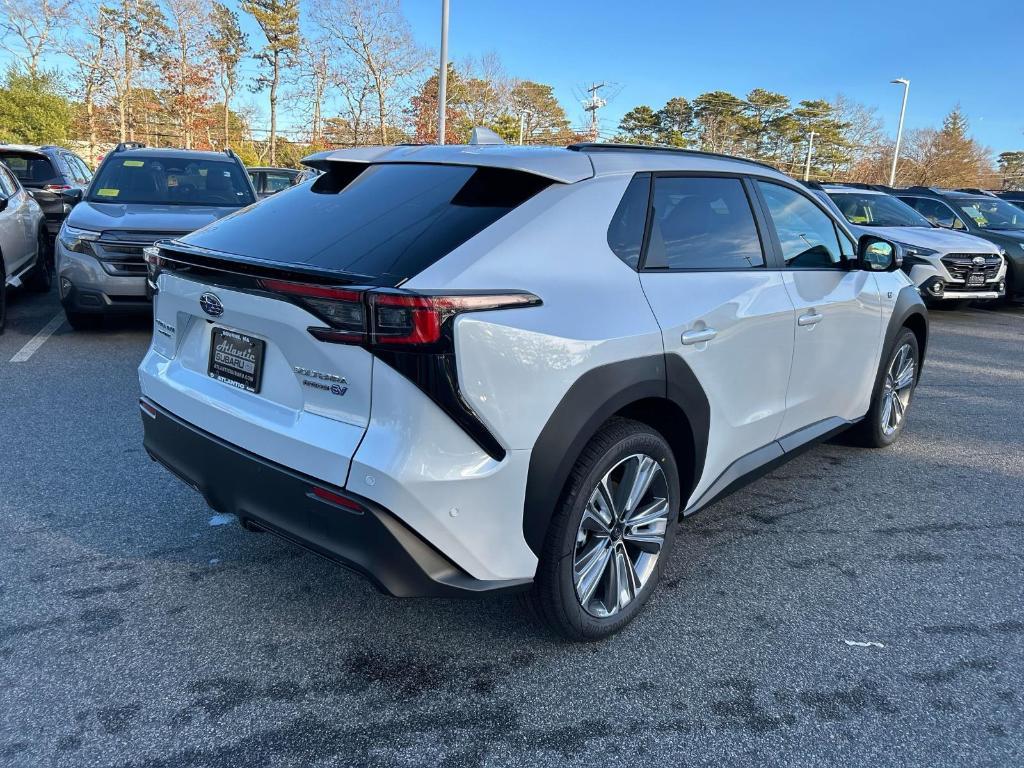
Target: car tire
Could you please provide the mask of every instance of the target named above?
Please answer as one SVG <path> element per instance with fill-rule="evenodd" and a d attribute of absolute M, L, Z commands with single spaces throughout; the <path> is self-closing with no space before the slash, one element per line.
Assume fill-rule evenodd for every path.
<path fill-rule="evenodd" d="M 669 444 L 660 433 L 643 423 L 616 417 L 605 424 L 584 449 L 573 468 L 550 525 L 532 589 L 526 596 L 532 612 L 564 638 L 586 641 L 604 639 L 623 628 L 639 613 L 656 587 L 674 541 L 681 501 L 677 465 Z"/>
<path fill-rule="evenodd" d="M 916 334 L 904 327 L 897 336 L 883 360 L 883 366 L 879 374 L 872 397 L 870 409 L 864 419 L 850 431 L 855 443 L 865 447 L 882 448 L 889 446 L 897 440 L 906 425 L 906 415 L 917 385 L 920 366 L 920 353 Z M 909 359 L 909 381 L 899 386 L 900 382 L 907 375 L 904 367 Z"/>
<path fill-rule="evenodd" d="M 95 330 L 101 327 L 103 320 L 102 315 L 65 310 L 66 318 L 69 324 L 74 330 L 79 331 Z"/>
<path fill-rule="evenodd" d="M 45 231 L 40 231 L 37 240 L 37 258 L 36 263 L 26 280 L 25 284 L 29 291 L 40 293 L 46 293 L 51 290 L 53 282 L 53 266 L 51 246 Z"/>

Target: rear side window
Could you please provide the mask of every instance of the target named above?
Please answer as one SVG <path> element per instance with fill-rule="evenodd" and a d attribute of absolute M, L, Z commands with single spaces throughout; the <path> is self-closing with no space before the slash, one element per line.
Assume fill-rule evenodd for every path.
<path fill-rule="evenodd" d="M 434 263 L 551 184 L 549 180 L 519 171 L 467 166 L 426 164 L 385 164 L 362 166 L 343 162 L 308 185 L 294 187 L 184 239 L 188 243 L 217 251 L 270 261 L 353 274 L 372 285 L 396 285 Z"/>
<path fill-rule="evenodd" d="M 956 215 L 951 208 L 940 201 L 928 198 L 908 197 L 901 197 L 900 199 L 915 209 L 929 221 L 937 226 L 956 229 L 966 229 L 965 225 Z"/>
<path fill-rule="evenodd" d="M 703 177 L 667 177 L 656 177 L 654 184 L 652 228 L 644 266 L 649 269 L 693 270 L 706 269 L 743 269 L 763 267 L 765 262 L 751 207 L 741 181 L 735 178 Z"/>
<path fill-rule="evenodd" d="M 0 161 L 7 165 L 24 187 L 39 188 L 48 184 L 58 184 L 62 182 L 56 170 L 51 162 L 47 157 L 33 153 L 5 152 L 0 152 Z"/>
<path fill-rule="evenodd" d="M 641 173 L 634 176 L 627 188 L 612 218 L 608 231 L 608 242 L 611 249 L 621 260 L 634 269 L 638 267 L 648 209 L 651 174 Z"/>

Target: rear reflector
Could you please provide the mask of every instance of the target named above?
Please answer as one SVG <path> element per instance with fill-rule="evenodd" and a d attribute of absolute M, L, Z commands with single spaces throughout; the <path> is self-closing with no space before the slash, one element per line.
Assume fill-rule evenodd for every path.
<path fill-rule="evenodd" d="M 145 414 L 151 418 L 157 418 L 158 412 L 155 407 L 144 398 L 140 398 L 139 402 L 140 410 Z"/>
<path fill-rule="evenodd" d="M 310 495 L 318 500 L 342 507 L 351 512 L 359 514 L 363 514 L 365 510 L 360 504 L 346 497 L 323 488 L 315 486 L 310 488 Z"/>

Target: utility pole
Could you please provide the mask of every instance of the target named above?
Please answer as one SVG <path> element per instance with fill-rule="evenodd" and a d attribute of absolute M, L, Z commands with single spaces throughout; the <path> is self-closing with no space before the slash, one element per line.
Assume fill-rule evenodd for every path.
<path fill-rule="evenodd" d="M 442 0 L 441 38 L 440 55 L 440 63 L 438 87 L 438 145 L 445 145 L 446 117 L 448 42 L 449 10 L 449 0 Z"/>
<path fill-rule="evenodd" d="M 900 84 L 904 86 L 904 91 L 901 108 L 896 141 L 889 182 L 890 187 L 894 186 L 896 177 L 897 165 L 901 142 L 905 115 L 909 91 L 910 81 L 904 78 L 899 78 L 891 81 L 892 84 Z"/>
<path fill-rule="evenodd" d="M 590 112 L 590 126 L 591 140 L 595 142 L 599 140 L 598 114 L 598 110 L 607 105 L 607 101 L 597 96 L 598 92 L 601 88 L 605 87 L 605 83 L 593 83 L 587 90 L 591 97 L 583 102 L 585 111 Z"/>
<path fill-rule="evenodd" d="M 810 131 L 804 174 L 804 182 L 809 181 L 810 172 L 813 150 L 815 131 Z"/>

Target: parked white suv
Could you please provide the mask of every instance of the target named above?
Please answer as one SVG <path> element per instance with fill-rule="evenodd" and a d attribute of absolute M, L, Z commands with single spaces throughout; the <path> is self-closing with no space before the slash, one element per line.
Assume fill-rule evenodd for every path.
<path fill-rule="evenodd" d="M 926 349 L 927 315 L 916 289 L 899 267 L 895 245 L 869 236 L 856 243 L 845 226 L 803 187 L 765 165 L 701 153 L 586 144 L 565 148 L 486 146 L 364 148 L 323 153 L 304 160 L 324 175 L 147 254 L 156 299 L 153 344 L 139 368 L 146 449 L 218 510 L 237 514 L 247 527 L 272 531 L 364 573 L 392 595 L 444 595 L 523 590 L 553 627 L 571 638 L 604 637 L 630 621 L 651 595 L 672 546 L 678 515 L 694 512 L 804 447 L 854 424 L 860 441 L 875 446 L 889 445 L 901 432 Z"/>
<path fill-rule="evenodd" d="M 841 213 L 855 234 L 873 234 L 901 244 L 903 248 L 903 268 L 914 282 L 928 306 L 955 309 L 975 300 L 996 300 L 1005 296 L 1007 265 L 1001 247 L 974 235 L 938 227 L 910 206 L 892 195 L 863 184 L 808 184 Z"/>

